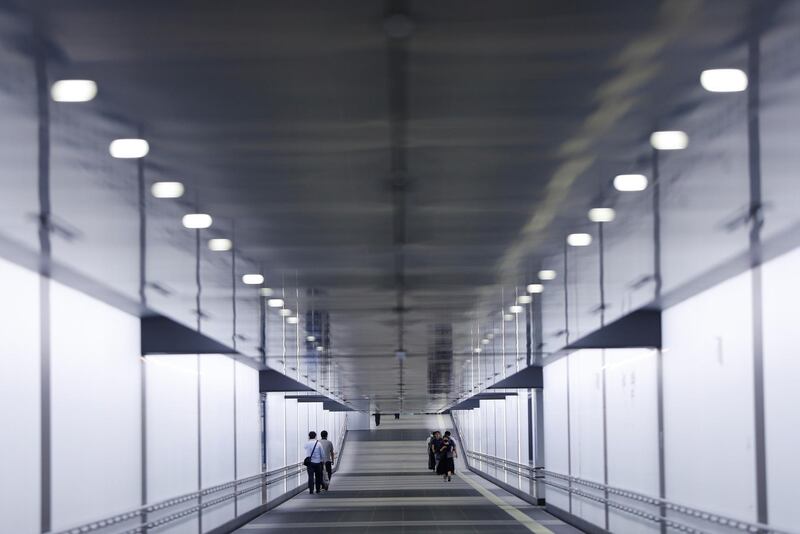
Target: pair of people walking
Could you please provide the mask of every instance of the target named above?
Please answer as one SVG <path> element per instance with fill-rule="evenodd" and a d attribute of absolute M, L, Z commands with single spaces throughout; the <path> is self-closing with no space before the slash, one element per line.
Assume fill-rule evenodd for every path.
<path fill-rule="evenodd" d="M 335 459 L 335 453 L 333 445 L 328 439 L 328 433 L 324 429 L 320 434 L 321 440 L 316 440 L 316 431 L 310 431 L 308 435 L 309 439 L 304 446 L 306 457 L 303 463 L 306 465 L 308 474 L 308 488 L 310 494 L 320 494 L 322 489 L 328 490 L 329 482 L 332 475 L 332 466 Z"/>
<path fill-rule="evenodd" d="M 433 471 L 438 475 L 442 476 L 444 481 L 451 481 L 452 477 L 455 473 L 455 460 L 458 456 L 457 449 L 455 442 L 451 435 L 450 431 L 446 431 L 443 436 L 440 431 L 434 431 L 427 440 L 428 460 L 428 469 Z"/>

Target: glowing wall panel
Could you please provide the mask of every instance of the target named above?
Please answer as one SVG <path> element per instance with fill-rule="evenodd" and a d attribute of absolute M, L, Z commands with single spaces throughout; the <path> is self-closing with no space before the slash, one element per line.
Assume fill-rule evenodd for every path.
<path fill-rule="evenodd" d="M 657 352 L 650 349 L 605 349 L 607 432 L 607 450 L 609 485 L 628 489 L 651 496 L 658 496 L 659 490 L 657 400 Z M 659 527 L 653 523 L 611 508 L 609 512 L 609 529 L 613 532 L 659 532 Z M 657 508 L 649 508 L 645 505 L 614 495 L 613 500 L 629 506 L 646 509 L 651 513 L 658 513 Z"/>
<path fill-rule="evenodd" d="M 234 457 L 234 401 L 233 378 L 234 360 L 222 355 L 205 354 L 200 356 L 200 400 L 201 442 L 201 475 L 202 487 L 206 488 L 228 482 L 235 478 Z M 208 531 L 234 518 L 234 501 L 230 500 L 203 510 L 203 530 Z M 214 497 L 225 495 L 221 492 Z"/>
<path fill-rule="evenodd" d="M 754 410 L 753 387 L 751 273 L 745 272 L 664 311 L 663 316 L 664 430 L 666 474 L 666 496 L 669 500 L 747 520 L 755 520 Z"/>
<path fill-rule="evenodd" d="M 198 454 L 198 357 L 194 355 L 146 356 L 147 466 L 147 484 L 148 502 L 156 502 L 176 496 L 197 491 L 199 483 L 198 476 L 199 459 Z M 198 530 L 196 517 L 190 517 L 158 532 L 174 534 L 196 534 Z"/>
<path fill-rule="evenodd" d="M 136 507 L 141 501 L 141 440 L 140 319 L 51 280 L 51 443 L 52 465 L 52 524 L 54 529 L 72 526 Z"/>
<path fill-rule="evenodd" d="M 797 310 L 800 294 L 800 280 L 797 275 L 800 264 L 800 249 L 771 261 L 763 266 L 764 340 L 764 377 L 768 508 L 771 525 L 789 530 L 796 529 L 800 521 L 800 513 L 796 501 L 796 481 L 800 475 L 800 464 L 797 460 L 797 444 L 800 439 L 800 391 L 797 386 L 797 378 L 800 374 L 800 358 L 797 345 Z"/>
<path fill-rule="evenodd" d="M 260 400 L 258 371 L 244 364 L 235 362 L 236 384 L 236 449 L 237 453 L 236 478 L 239 479 L 258 474 L 261 470 L 260 420 L 259 405 Z M 238 497 L 238 509 L 239 515 L 261 504 L 261 491 Z"/>
<path fill-rule="evenodd" d="M 602 407 L 603 400 L 602 381 L 602 350 L 580 350 L 568 355 L 569 373 L 569 407 L 571 474 L 576 477 L 596 482 L 603 483 L 604 477 L 604 463 Z M 574 514 L 596 525 L 603 526 L 605 522 L 605 507 L 593 500 L 573 495 L 572 502 Z M 587 488 L 580 488 L 585 492 L 602 496 L 602 492 Z"/>
<path fill-rule="evenodd" d="M 40 362 L 39 275 L 0 259 L 0 294 L 5 295 L 5 304 L 0 307 L 0 403 L 0 428 L 14 430 L 5 432 L 0 440 L 0 516 L 7 531 L 23 534 L 40 533 Z"/>
<path fill-rule="evenodd" d="M 562 358 L 543 367 L 544 393 L 544 414 L 545 464 L 548 470 L 563 474 L 568 474 L 569 470 L 568 412 L 567 407 L 568 400 L 567 391 L 567 358 Z M 545 497 L 548 503 L 567 511 L 569 507 L 569 495 L 564 491 L 551 487 L 547 487 Z"/>

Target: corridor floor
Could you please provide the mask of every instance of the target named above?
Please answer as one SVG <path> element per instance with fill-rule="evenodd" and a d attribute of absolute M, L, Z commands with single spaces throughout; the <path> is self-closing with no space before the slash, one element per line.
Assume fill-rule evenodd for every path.
<path fill-rule="evenodd" d="M 451 420 L 439 417 L 404 417 L 398 421 L 386 415 L 376 431 L 349 431 L 339 471 L 333 476 L 330 491 L 315 496 L 305 492 L 257 518 L 236 531 L 245 534 L 289 532 L 323 534 L 379 533 L 384 534 L 415 533 L 497 533 L 512 534 L 528 532 L 562 534 L 581 532 L 550 515 L 541 508 L 529 504 L 476 475 L 468 473 L 462 459 L 457 462 L 457 476 L 449 483 L 428 471 L 425 443 L 429 430 Z"/>

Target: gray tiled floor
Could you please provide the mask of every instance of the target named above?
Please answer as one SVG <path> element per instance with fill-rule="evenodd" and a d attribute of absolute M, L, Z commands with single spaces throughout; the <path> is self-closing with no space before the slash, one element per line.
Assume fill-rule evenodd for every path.
<path fill-rule="evenodd" d="M 493 533 L 514 534 L 531 532 L 530 524 L 524 524 L 498 505 L 512 506 L 554 534 L 572 534 L 580 531 L 558 520 L 541 509 L 524 502 L 471 473 L 466 473 L 462 463 L 457 464 L 458 473 L 450 483 L 426 470 L 425 440 L 428 434 L 427 428 L 435 426 L 439 419 L 420 417 L 383 421 L 378 431 L 350 431 L 339 471 L 333 477 L 330 491 L 319 495 L 302 494 L 254 520 L 237 531 L 242 534 L 275 533 L 283 532 L 324 534 L 377 533 L 385 534 L 436 533 Z"/>

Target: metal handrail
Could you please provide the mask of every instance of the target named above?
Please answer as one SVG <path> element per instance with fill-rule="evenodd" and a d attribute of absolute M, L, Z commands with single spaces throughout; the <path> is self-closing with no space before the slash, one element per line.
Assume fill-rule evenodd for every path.
<path fill-rule="evenodd" d="M 114 534 L 143 534 L 149 529 L 153 529 L 194 514 L 204 509 L 253 492 L 258 491 L 303 473 L 307 470 L 302 461 L 282 467 L 243 478 L 234 480 L 143 506 L 105 518 L 71 528 L 51 532 L 47 534 L 85 534 L 137 519 L 146 519 L 148 514 L 169 509 L 175 506 L 194 501 L 202 501 L 197 504 L 169 515 L 145 522 L 117 532 Z M 340 429 L 336 450 L 341 451 L 346 435 L 346 420 Z M 229 489 L 234 489 L 232 493 L 208 500 L 202 498 Z"/>
<path fill-rule="evenodd" d="M 692 534 L 708 534 L 704 530 L 690 526 L 660 515 L 656 515 L 574 487 L 571 484 L 583 486 L 609 494 L 622 497 L 676 512 L 693 518 L 707 521 L 714 524 L 755 534 L 797 534 L 775 528 L 765 524 L 728 517 L 633 491 L 547 470 L 543 467 L 530 464 L 523 464 L 502 458 L 467 450 L 467 456 L 481 462 L 487 463 L 530 480 L 539 481 L 551 487 L 605 504 L 611 507 L 657 523 L 662 523 L 671 528 Z M 566 481 L 566 485 L 555 482 L 551 479 Z"/>
<path fill-rule="evenodd" d="M 235 480 L 147 505 L 142 506 L 129 511 L 98 520 L 82 525 L 57 531 L 51 531 L 50 534 L 81 534 L 97 530 L 142 517 L 149 513 L 156 512 L 231 488 L 237 488 L 242 485 L 258 481 L 258 485 L 206 502 L 167 517 L 131 528 L 122 532 L 131 534 L 143 532 L 147 529 L 155 527 L 198 511 L 233 498 L 239 495 L 269 486 L 302 472 L 305 468 L 301 462 L 270 471 Z"/>

